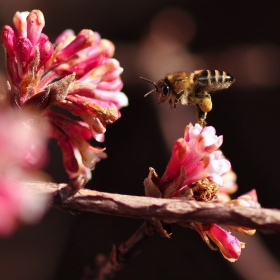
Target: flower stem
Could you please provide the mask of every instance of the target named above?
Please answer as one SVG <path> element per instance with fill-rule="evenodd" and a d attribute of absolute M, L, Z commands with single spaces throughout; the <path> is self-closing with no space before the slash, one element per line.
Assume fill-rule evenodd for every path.
<path fill-rule="evenodd" d="M 143 223 L 135 233 L 125 242 L 120 244 L 118 248 L 114 245 L 111 252 L 107 257 L 103 255 L 99 255 L 97 258 L 97 265 L 93 273 L 87 272 L 88 275 L 83 280 L 104 280 L 113 279 L 116 273 L 117 272 L 122 269 L 125 265 L 131 258 L 135 256 L 135 252 L 139 245 L 146 237 L 154 235 L 156 231 L 152 221 L 147 220 Z"/>

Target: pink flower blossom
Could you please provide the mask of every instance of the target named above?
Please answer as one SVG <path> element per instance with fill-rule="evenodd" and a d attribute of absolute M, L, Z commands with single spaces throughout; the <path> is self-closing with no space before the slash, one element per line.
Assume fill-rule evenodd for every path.
<path fill-rule="evenodd" d="M 217 150 L 221 145 L 223 140 L 222 136 L 217 136 L 213 127 L 206 127 L 202 128 L 198 123 L 194 126 L 190 125 L 186 126 L 184 138 L 181 138 L 175 141 L 172 152 L 172 155 L 165 172 L 159 181 L 157 186 L 163 197 L 176 197 L 189 196 L 191 184 L 206 178 L 218 186 L 224 185 L 221 175 L 230 170 L 230 163 L 228 160 L 219 157 L 220 151 Z"/>
<path fill-rule="evenodd" d="M 116 59 L 112 58 L 114 54 L 114 46 L 112 42 L 101 38 L 97 32 L 85 29 L 76 34 L 71 30 L 67 30 L 62 33 L 53 44 L 49 41 L 48 36 L 41 32 L 46 24 L 42 11 L 34 10 L 30 12 L 16 13 L 14 17 L 14 28 L 6 25 L 2 31 L 2 40 L 6 53 L 6 64 L 12 103 L 15 107 L 19 107 L 32 114 L 34 119 L 46 118 L 51 126 L 51 136 L 57 139 L 62 149 L 65 167 L 71 178 L 83 175 L 87 181 L 90 177 L 90 171 L 100 159 L 105 157 L 104 149 L 91 147 L 87 142 L 93 137 L 98 141 L 104 141 L 104 135 L 107 125 L 112 123 L 121 117 L 119 109 L 128 104 L 127 96 L 121 92 L 123 84 L 119 76 L 123 70 Z M 49 110 L 52 106 L 60 107 L 79 117 L 83 121 L 75 121 Z"/>
<path fill-rule="evenodd" d="M 237 178 L 236 173 L 231 170 L 230 170 L 222 175 L 223 185 L 220 189 L 219 193 L 217 195 L 218 200 L 220 201 L 227 202 L 231 200 L 230 196 L 229 195 L 234 193 L 237 191 L 238 187 L 237 183 L 236 185 L 236 180 Z"/>
<path fill-rule="evenodd" d="M 230 261 L 231 262 L 235 262 L 239 257 L 241 253 L 241 249 L 246 247 L 244 243 L 239 241 L 236 237 L 231 235 L 231 234 L 220 227 L 218 225 L 214 224 L 209 225 L 204 228 L 201 225 L 197 224 L 196 227 L 197 230 L 201 235 L 204 241 L 211 247 L 211 246 L 207 237 L 208 236 L 218 247 L 220 251 L 226 259 Z"/>
<path fill-rule="evenodd" d="M 219 198 L 220 189 L 225 194 L 233 192 L 237 187 L 235 183 L 236 177 L 235 173 L 231 169 L 230 162 L 225 158 L 219 149 L 223 141 L 223 136 L 216 136 L 216 130 L 212 127 L 202 127 L 197 123 L 194 127 L 191 124 L 186 127 L 184 137 L 175 141 L 172 152 L 171 158 L 162 177 L 158 177 L 154 169 L 150 168 L 149 176 L 144 181 L 146 196 L 169 198 L 173 197 L 193 199 L 200 201 L 210 201 Z M 244 243 L 240 242 L 237 238 L 215 224 L 209 224 L 193 223 L 189 224 L 179 223 L 183 226 L 188 226 L 194 228 L 211 249 L 215 249 L 210 242 L 209 238 L 216 244 L 225 258 L 232 262 L 237 260 L 241 253 L 241 249 L 244 248 Z M 256 205 L 257 202 L 255 193 L 250 193 L 237 199 L 235 204 L 248 206 L 251 204 Z M 254 230 L 242 228 L 243 233 L 250 234 Z M 162 223 L 169 223 L 167 220 Z M 230 199 L 228 195 L 227 201 Z"/>

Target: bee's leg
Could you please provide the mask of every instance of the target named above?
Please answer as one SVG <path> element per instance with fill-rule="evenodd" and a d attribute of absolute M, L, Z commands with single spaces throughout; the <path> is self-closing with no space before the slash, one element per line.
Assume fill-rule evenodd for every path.
<path fill-rule="evenodd" d="M 171 109 L 175 108 L 173 106 L 173 104 L 172 99 L 169 99 L 169 104 Z"/>
<path fill-rule="evenodd" d="M 179 102 L 181 100 L 176 97 L 175 99 L 170 98 L 169 102 L 171 109 L 176 109 L 177 107 L 177 105 Z"/>
<path fill-rule="evenodd" d="M 203 127 L 205 127 L 207 124 L 205 120 L 206 120 L 207 114 L 207 113 L 202 111 L 200 108 L 199 104 L 196 104 L 196 116 L 198 124 L 199 124 Z"/>
<path fill-rule="evenodd" d="M 174 101 L 174 109 L 178 108 L 177 107 L 177 103 L 178 104 L 180 100 L 177 96 Z"/>

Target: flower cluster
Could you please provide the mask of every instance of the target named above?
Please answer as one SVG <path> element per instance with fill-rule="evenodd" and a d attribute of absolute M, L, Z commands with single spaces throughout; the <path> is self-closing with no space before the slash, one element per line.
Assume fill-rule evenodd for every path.
<path fill-rule="evenodd" d="M 236 177 L 235 173 L 231 170 L 231 164 L 223 155 L 219 149 L 223 141 L 223 136 L 216 136 L 216 130 L 212 127 L 202 127 L 197 123 L 194 127 L 191 124 L 186 127 L 184 137 L 175 141 L 172 152 L 172 156 L 162 177 L 159 178 L 154 169 L 150 167 L 150 172 L 144 183 L 146 196 L 168 198 L 181 198 L 194 199 L 198 201 L 209 201 L 221 199 L 227 203 L 253 207 L 259 207 L 256 194 L 254 190 L 247 194 L 231 201 L 228 195 L 237 189 L 235 181 Z M 236 261 L 241 253 L 241 248 L 244 248 L 244 243 L 241 242 L 227 231 L 215 224 L 209 224 L 193 223 L 187 225 L 198 231 L 210 248 L 214 249 L 209 240 L 209 238 L 218 246 L 224 257 L 230 261 Z M 245 234 L 253 234 L 256 230 L 237 227 L 229 226 L 227 227 Z"/>
<path fill-rule="evenodd" d="M 2 40 L 6 55 L 6 64 L 9 83 L 9 89 L 11 100 L 13 105 L 31 113 L 33 119 L 46 118 L 51 126 L 50 135 L 57 139 L 62 149 L 64 164 L 71 179 L 81 176 L 86 180 L 90 178 L 90 171 L 98 161 L 106 156 L 102 149 L 92 147 L 87 141 L 93 137 L 98 141 L 103 141 L 107 125 L 116 121 L 120 116 L 119 109 L 128 104 L 127 96 L 120 91 L 123 85 L 120 76 L 123 70 L 120 66 L 118 61 L 112 58 L 114 51 L 113 43 L 100 37 L 98 33 L 85 29 L 76 34 L 71 30 L 65 30 L 52 45 L 47 36 L 42 32 L 45 22 L 42 12 L 37 9 L 30 12 L 17 12 L 13 18 L 14 28 L 5 25 L 2 31 Z M 62 108 L 79 117 L 82 121 L 74 121 L 49 109 L 54 106 Z"/>
<path fill-rule="evenodd" d="M 198 123 L 193 127 L 191 124 L 186 126 L 184 138 L 181 138 L 175 141 L 172 152 L 172 155 L 165 172 L 162 177 L 158 182 L 155 189 L 151 184 L 146 184 L 146 196 L 156 196 L 149 193 L 152 191 L 158 191 L 157 197 L 162 197 L 166 198 L 175 197 L 184 197 L 191 198 L 194 196 L 197 200 L 208 201 L 216 197 L 219 187 L 223 185 L 222 175 L 229 171 L 231 167 L 230 162 L 223 157 L 221 151 L 217 149 L 221 146 L 223 140 L 222 136 L 216 136 L 214 127 L 206 127 L 202 128 Z M 148 178 L 154 179 L 156 176 L 154 170 L 150 168 L 150 173 Z"/>
<path fill-rule="evenodd" d="M 40 129 L 33 124 L 28 122 L 28 117 L 22 114 L 18 115 L 11 111 L 0 110 L 0 115 L 1 119 L 0 126 L 0 236 L 7 236 L 13 232 L 19 222 L 26 223 L 32 223 L 41 218 L 47 207 L 48 199 L 46 196 L 36 194 L 21 187 L 18 182 L 29 180 L 37 180 L 42 178 L 37 171 L 44 165 L 46 157 L 46 140 L 42 134 L 43 124 L 40 124 Z"/>

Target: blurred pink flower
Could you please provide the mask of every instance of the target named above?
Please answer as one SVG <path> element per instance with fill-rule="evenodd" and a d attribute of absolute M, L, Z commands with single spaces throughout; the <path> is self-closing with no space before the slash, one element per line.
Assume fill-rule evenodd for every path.
<path fill-rule="evenodd" d="M 236 199 L 231 200 L 227 202 L 227 203 L 239 206 L 256 208 L 260 208 L 261 207 L 258 201 L 258 199 L 257 194 L 255 189 L 252 189 L 252 190 L 240 196 Z M 257 230 L 249 228 L 238 226 L 232 226 L 226 225 L 228 228 L 237 232 L 248 235 L 253 235 L 256 231 Z"/>
<path fill-rule="evenodd" d="M 220 187 L 220 191 L 217 194 L 217 198 L 219 201 L 226 202 L 230 201 L 231 199 L 229 195 L 230 195 L 236 192 L 238 188 L 238 184 L 237 186 L 236 181 L 237 178 L 236 173 L 231 170 L 230 170 L 222 175 L 223 182 L 223 186 Z M 221 156 L 223 156 L 222 154 Z"/>
<path fill-rule="evenodd" d="M 2 177 L 0 180 L 0 236 L 3 237 L 7 236 L 13 233 L 17 227 L 19 223 L 34 223 L 39 221 L 42 217 L 48 207 L 49 197 L 42 195 L 36 194 L 20 187 L 17 181 L 7 179 Z"/>
<path fill-rule="evenodd" d="M 42 12 L 37 9 L 30 12 L 17 12 L 14 17 L 14 28 L 5 25 L 2 32 L 2 40 L 6 53 L 6 65 L 10 89 L 11 101 L 14 106 L 19 107 L 32 114 L 34 119 L 41 117 L 46 118 L 51 126 L 51 136 L 57 139 L 62 149 L 65 167 L 71 178 L 76 178 L 82 175 L 86 180 L 90 178 L 90 169 L 94 168 L 96 162 L 105 157 L 103 149 L 91 147 L 87 141 L 93 137 L 98 141 L 103 141 L 107 125 L 116 121 L 120 116 L 119 109 L 128 104 L 127 96 L 120 91 L 123 85 L 120 76 L 123 70 L 120 66 L 118 61 L 112 58 L 114 51 L 113 43 L 105 39 L 101 39 L 98 33 L 85 29 L 76 34 L 71 30 L 66 30 L 59 36 L 54 44 L 50 42 L 47 36 L 42 32 L 45 22 Z M 81 118 L 84 121 L 75 121 L 49 110 L 53 106 L 60 107 Z"/>
<path fill-rule="evenodd" d="M 261 207 L 258 201 L 258 199 L 257 194 L 255 189 L 252 189 L 252 190 L 240 196 L 236 199 L 230 201 L 229 203 L 232 204 L 247 207 L 259 208 Z"/>
<path fill-rule="evenodd" d="M 41 179 L 36 171 L 42 167 L 46 160 L 46 140 L 42 131 L 44 129 L 44 124 L 40 124 L 40 128 L 30 121 L 28 116 L 10 111 L 5 111 L 1 110 L 0 113 L 1 120 L 0 125 L 0 236 L 6 236 L 11 234 L 16 228 L 19 223 L 33 223 L 39 220 L 44 213 L 48 204 L 48 197 L 36 194 L 21 187 L 19 182 Z"/>
<path fill-rule="evenodd" d="M 260 203 L 259 205 L 257 194 L 255 189 L 251 190 L 251 191 L 240 196 L 236 199 L 231 200 L 230 196 L 228 195 L 232 194 L 237 191 L 238 185 L 237 187 L 236 181 L 237 175 L 231 170 L 230 170 L 222 175 L 223 182 L 223 186 L 221 186 L 219 191 L 217 194 L 217 199 L 220 201 L 239 206 L 256 208 L 260 208 Z M 255 229 L 247 228 L 239 226 L 235 226 L 227 225 L 226 226 L 228 229 L 233 230 L 242 234 L 251 235 L 253 235 L 256 231 Z M 223 154 L 221 153 L 220 152 L 219 158 L 224 158 Z"/>

